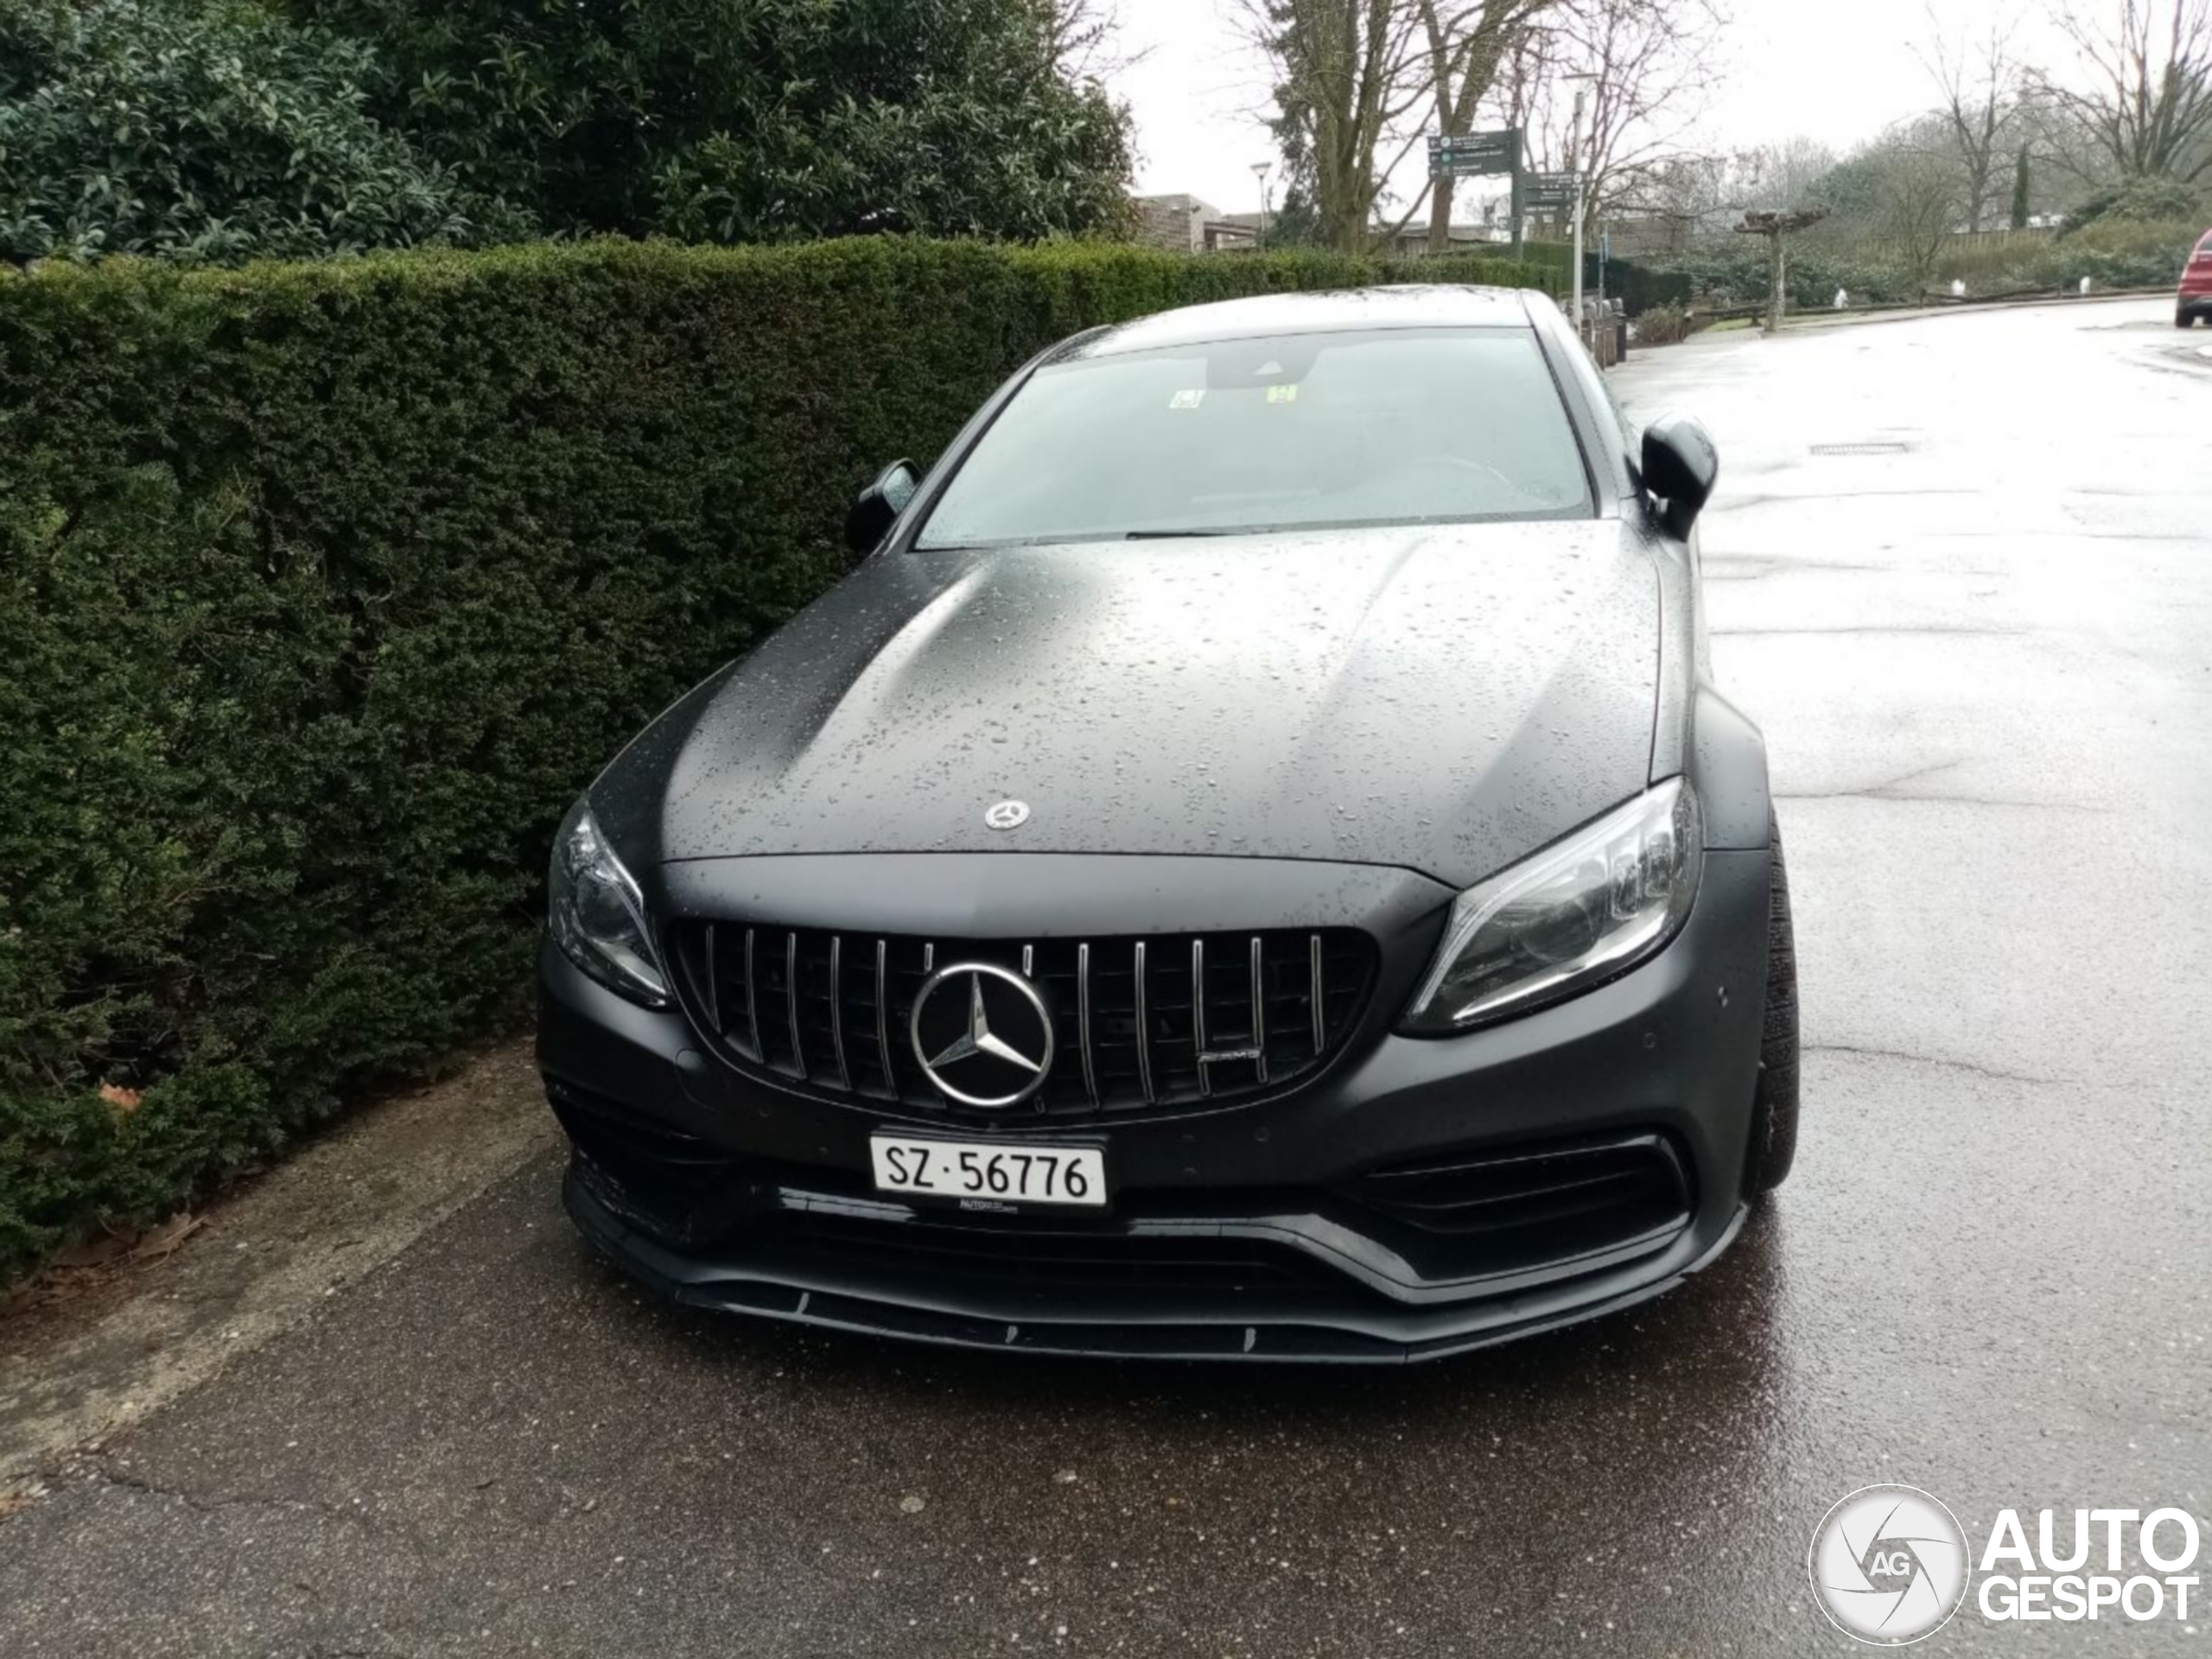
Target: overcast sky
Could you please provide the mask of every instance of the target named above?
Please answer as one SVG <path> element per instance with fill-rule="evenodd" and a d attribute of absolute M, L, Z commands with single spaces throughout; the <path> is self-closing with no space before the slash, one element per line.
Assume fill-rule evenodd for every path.
<path fill-rule="evenodd" d="M 1721 46 L 1722 83 L 1699 130 L 1701 148 L 1732 150 L 1806 134 L 1843 149 L 1933 102 L 1934 86 L 1912 48 L 1930 32 L 1928 0 L 1721 0 L 1736 19 Z M 1274 146 L 1259 113 L 1269 100 L 1266 60 L 1245 37 L 1242 0 L 1109 0 L 1121 23 L 1122 50 L 1145 55 L 1113 82 L 1133 108 L 1140 153 L 1137 181 L 1141 194 L 1188 191 L 1225 212 L 1249 211 L 1258 205 L 1251 162 L 1271 158 Z M 1956 37 L 1983 28 L 1995 11 L 2036 17 L 2017 42 L 2031 57 L 2052 58 L 2050 29 L 2037 0 L 1934 0 L 1937 13 Z"/>

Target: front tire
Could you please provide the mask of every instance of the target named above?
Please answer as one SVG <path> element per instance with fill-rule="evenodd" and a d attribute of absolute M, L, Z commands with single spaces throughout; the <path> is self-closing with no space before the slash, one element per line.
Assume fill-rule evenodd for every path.
<path fill-rule="evenodd" d="M 1775 1190 L 1788 1177 L 1795 1160 L 1800 1116 L 1800 1036 L 1793 925 L 1783 845 L 1777 822 L 1770 812 L 1770 857 L 1768 958 L 1764 992 L 1759 1071 L 1754 1096 L 1747 1186 L 1753 1198 Z"/>

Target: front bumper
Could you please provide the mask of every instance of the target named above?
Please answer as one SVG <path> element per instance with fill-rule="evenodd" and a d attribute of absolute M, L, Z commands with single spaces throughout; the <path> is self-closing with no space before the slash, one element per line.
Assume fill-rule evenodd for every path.
<path fill-rule="evenodd" d="M 1275 1101 L 1081 1126 L 928 1128 L 965 1137 L 1103 1142 L 1116 1202 L 1105 1216 L 989 1215 L 918 1206 L 873 1192 L 868 1177 L 870 1130 L 924 1127 L 882 1103 L 808 1100 L 741 1077 L 707 1054 L 680 1013 L 645 1011 L 605 993 L 549 946 L 542 957 L 541 1069 L 576 1149 L 565 1197 L 586 1236 L 628 1272 L 684 1303 L 942 1343 L 1033 1351 L 1270 1359 L 1404 1360 L 1478 1346 L 1625 1306 L 1661 1292 L 1725 1249 L 1741 1222 L 1765 970 L 1768 854 L 1709 851 L 1696 906 L 1680 936 L 1651 961 L 1589 994 L 1488 1030 L 1432 1040 L 1389 1031 L 1449 896 L 1386 949 L 1384 979 L 1343 1057 L 1309 1087 Z M 1160 886 L 1205 880 L 1219 904 L 1223 861 L 1147 861 Z M 1266 879 L 1313 882 L 1318 903 L 1343 870 L 1319 864 Z M 1421 878 L 1406 876 L 1395 907 L 1420 909 Z M 912 929 L 958 932 L 957 918 L 921 916 Z"/>

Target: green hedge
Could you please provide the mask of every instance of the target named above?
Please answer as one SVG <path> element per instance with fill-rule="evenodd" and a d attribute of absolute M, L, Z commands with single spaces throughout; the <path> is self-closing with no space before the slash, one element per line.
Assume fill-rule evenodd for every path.
<path fill-rule="evenodd" d="M 1594 297 L 1602 287 L 1605 299 L 1622 301 L 1626 315 L 1635 318 L 1653 306 L 1681 304 L 1690 297 L 1694 285 L 1689 276 L 1661 263 L 1620 256 L 1602 259 L 1595 237 L 1586 239 L 1583 259 L 1586 292 Z M 1536 284 L 1562 296 L 1570 289 L 1573 259 L 1572 244 L 1531 240 L 1523 243 L 1522 261 L 1530 267 Z"/>
<path fill-rule="evenodd" d="M 377 1083 L 419 1073 L 519 1007 L 534 938 L 541 865 L 556 815 L 629 731 L 715 665 L 741 652 L 841 573 L 835 538 L 849 493 L 885 459 L 931 454 L 1002 375 L 1045 343 L 1085 325 L 1243 292 L 1412 279 L 1519 281 L 1537 272 L 1462 259 L 1381 264 L 1313 255 L 1197 258 L 1074 245 L 1024 251 L 882 238 L 783 250 L 700 250 L 625 244 L 418 254 L 189 274 L 132 261 L 0 277 L 0 1281 L 89 1226 L 144 1222 Z"/>

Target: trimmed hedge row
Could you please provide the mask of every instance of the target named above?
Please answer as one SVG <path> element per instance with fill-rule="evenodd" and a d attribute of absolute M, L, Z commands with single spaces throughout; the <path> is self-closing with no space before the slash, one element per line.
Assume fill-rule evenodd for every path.
<path fill-rule="evenodd" d="M 1622 301 L 1626 316 L 1636 317 L 1653 306 L 1681 304 L 1691 296 L 1694 282 L 1684 271 L 1666 268 L 1669 261 L 1618 256 L 1604 260 L 1592 238 L 1586 245 L 1584 264 L 1585 293 L 1594 297 L 1602 289 L 1606 299 Z M 1522 262 L 1531 268 L 1537 284 L 1564 296 L 1571 289 L 1573 258 L 1572 244 L 1529 240 L 1522 244 Z M 1765 269 L 1762 254 L 1758 269 L 1763 273 Z"/>
<path fill-rule="evenodd" d="M 1311 254 L 1198 259 L 1074 245 L 1030 250 L 874 238 L 774 251 L 611 244 L 420 254 L 193 274 L 128 261 L 0 276 L 0 1282 L 86 1229 L 156 1218 L 218 1173 L 259 1158 L 365 1087 L 420 1072 L 515 1010 L 527 978 L 546 841 L 567 801 L 632 729 L 716 664 L 741 652 L 841 574 L 836 536 L 849 495 L 885 459 L 931 454 L 1000 378 L 1038 347 L 1080 327 L 1238 293 L 1418 279 L 1543 283 L 1533 270 L 1459 258 L 1382 264 Z"/>

